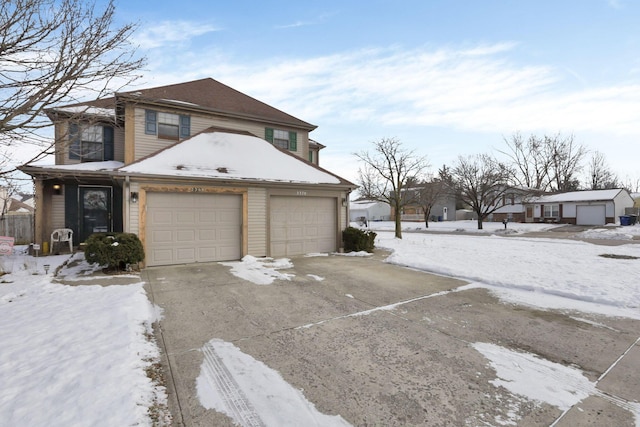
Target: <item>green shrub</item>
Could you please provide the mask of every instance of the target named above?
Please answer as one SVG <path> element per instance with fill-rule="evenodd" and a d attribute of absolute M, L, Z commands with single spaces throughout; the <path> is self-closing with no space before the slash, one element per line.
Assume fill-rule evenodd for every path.
<path fill-rule="evenodd" d="M 376 233 L 372 231 L 366 231 L 352 227 L 347 227 L 343 232 L 344 247 L 346 252 L 359 251 L 373 252 Z"/>
<path fill-rule="evenodd" d="M 87 237 L 85 249 L 85 257 L 88 262 L 92 263 L 96 263 L 110 270 L 125 270 L 128 264 L 136 264 L 144 260 L 144 249 L 137 235 L 130 233 L 95 233 Z"/>

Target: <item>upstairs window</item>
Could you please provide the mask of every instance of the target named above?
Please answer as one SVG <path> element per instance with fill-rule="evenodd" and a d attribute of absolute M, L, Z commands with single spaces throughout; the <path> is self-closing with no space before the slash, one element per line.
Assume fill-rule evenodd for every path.
<path fill-rule="evenodd" d="M 114 160 L 114 132 L 113 127 L 109 126 L 95 125 L 80 125 L 73 123 L 69 125 L 69 159 L 78 159 L 84 162 Z"/>
<path fill-rule="evenodd" d="M 152 135 L 156 135 L 160 138 L 164 139 L 177 140 L 187 138 L 190 136 L 190 116 L 163 112 L 158 112 L 154 110 L 145 110 L 145 134 Z"/>
<path fill-rule="evenodd" d="M 292 151 L 297 151 L 297 133 L 292 131 L 288 131 L 270 128 L 265 128 L 265 138 L 267 141 L 280 148 Z"/>

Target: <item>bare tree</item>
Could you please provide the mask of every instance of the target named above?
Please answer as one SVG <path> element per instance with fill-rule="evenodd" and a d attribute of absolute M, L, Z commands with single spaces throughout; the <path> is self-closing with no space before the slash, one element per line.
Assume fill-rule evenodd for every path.
<path fill-rule="evenodd" d="M 640 192 L 640 178 L 633 178 L 629 176 L 627 176 L 624 181 L 625 182 L 621 183 L 621 187 L 626 189 L 629 193 L 636 193 Z"/>
<path fill-rule="evenodd" d="M 409 183 L 417 182 L 422 174 L 429 166 L 426 157 L 417 155 L 414 150 L 408 150 L 403 147 L 401 142 L 395 138 L 385 138 L 373 142 L 373 152 L 364 151 L 355 154 L 364 164 L 359 170 L 358 183 L 360 187 L 359 191 L 364 198 L 387 202 L 395 212 L 395 234 L 396 238 L 402 238 L 401 221 L 402 208 L 407 204 L 414 201 L 406 196 L 405 191 Z"/>
<path fill-rule="evenodd" d="M 422 208 L 424 215 L 425 228 L 429 227 L 428 223 L 431 213 L 432 208 L 447 194 L 448 194 L 449 188 L 445 182 L 437 178 L 432 178 L 432 179 L 421 184 L 417 188 L 417 203 Z"/>
<path fill-rule="evenodd" d="M 589 186 L 591 190 L 621 188 L 621 185 L 617 176 L 610 168 L 607 162 L 604 154 L 596 150 L 592 155 L 588 165 L 588 171 L 590 182 Z"/>
<path fill-rule="evenodd" d="M 510 139 L 504 139 L 508 149 L 507 151 L 499 151 L 508 157 L 514 171 L 514 180 L 516 185 L 527 188 L 546 190 L 550 184 L 550 179 L 549 174 L 551 162 L 550 156 L 547 155 L 549 151 L 545 145 L 546 138 L 542 139 L 532 135 L 526 140 L 518 133 L 514 133 Z"/>
<path fill-rule="evenodd" d="M 486 154 L 464 157 L 460 156 L 452 171 L 456 188 L 462 201 L 468 205 L 477 216 L 478 229 L 483 229 L 483 222 L 489 215 L 502 206 L 500 202 L 502 198 L 511 188 L 510 180 L 513 175 L 513 171 L 509 167 Z"/>
<path fill-rule="evenodd" d="M 522 187 L 546 191 L 557 191 L 561 192 L 576 190 L 579 185 L 578 175 L 582 168 L 582 162 L 586 154 L 586 150 L 584 146 L 575 143 L 573 135 L 566 137 L 559 135 L 538 137 L 532 134 L 526 141 L 519 133 L 514 133 L 510 139 L 504 139 L 508 149 L 500 152 L 508 157 L 511 168 L 514 174 L 513 178 L 514 184 Z"/>
<path fill-rule="evenodd" d="M 136 73 L 144 64 L 144 58 L 137 58 L 129 40 L 137 25 L 127 24 L 118 27 L 114 25 L 115 8 L 113 0 L 109 0 L 103 10 L 98 10 L 95 4 L 79 0 L 12 0 L 0 2 L 0 144 L 10 156 L 11 148 L 19 143 L 35 144 L 36 148 L 33 160 L 39 158 L 51 148 L 51 141 L 37 131 L 51 124 L 42 112 L 48 108 L 59 103 L 72 101 L 93 94 L 97 98 L 106 92 L 111 92 L 128 84 L 139 77 Z M 4 173 L 9 172 L 4 164 Z"/>
<path fill-rule="evenodd" d="M 584 146 L 575 143 L 573 135 L 566 137 L 561 137 L 559 134 L 553 137 L 544 136 L 545 145 L 551 160 L 550 167 L 551 190 L 561 192 L 574 191 L 579 188 L 579 182 L 578 175 L 582 169 L 582 162 L 587 152 Z"/>

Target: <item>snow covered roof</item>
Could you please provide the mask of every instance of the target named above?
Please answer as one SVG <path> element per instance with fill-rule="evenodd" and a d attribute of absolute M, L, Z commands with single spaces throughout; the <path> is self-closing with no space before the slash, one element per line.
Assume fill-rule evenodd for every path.
<path fill-rule="evenodd" d="M 247 134 L 232 133 L 211 129 L 205 131 L 146 158 L 140 160 L 119 169 L 120 173 L 219 179 L 322 184 L 351 184 L 334 175 L 276 147 L 263 139 Z"/>
<path fill-rule="evenodd" d="M 373 200 L 362 200 L 358 201 L 352 201 L 350 204 L 350 209 L 353 210 L 365 210 L 373 207 L 384 202 L 381 202 Z"/>
<path fill-rule="evenodd" d="M 597 201 L 608 200 L 612 200 L 623 190 L 619 189 L 609 189 L 607 190 L 597 190 L 579 191 L 547 195 L 532 199 L 531 202 L 536 203 L 572 202 Z"/>
<path fill-rule="evenodd" d="M 58 165 L 31 164 L 27 165 L 30 168 L 40 168 L 49 170 L 72 171 L 82 171 L 86 172 L 105 171 L 112 171 L 122 167 L 124 163 L 117 161 L 103 161 L 101 162 L 87 162 L 74 164 Z"/>

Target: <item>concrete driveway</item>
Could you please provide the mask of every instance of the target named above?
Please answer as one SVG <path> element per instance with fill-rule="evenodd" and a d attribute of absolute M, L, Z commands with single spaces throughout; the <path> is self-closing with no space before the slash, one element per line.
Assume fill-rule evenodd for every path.
<path fill-rule="evenodd" d="M 148 268 L 142 272 L 151 300 L 165 310 L 157 336 L 164 350 L 171 409 L 177 426 L 234 426 L 227 416 L 200 406 L 195 384 L 204 358 L 200 349 L 213 338 L 226 340 L 278 372 L 322 412 L 331 415 L 338 414 L 355 426 L 469 426 L 504 425 L 504 421 L 517 419 L 518 426 L 549 426 L 558 420 L 556 426 L 636 426 L 629 406 L 640 398 L 640 348 L 637 344 L 640 322 L 581 314 L 544 311 L 502 303 L 483 289 L 452 291 L 466 283 L 383 263 L 384 253 L 367 258 L 337 256 L 292 258 L 294 279 L 261 286 L 232 276 L 228 267 L 216 263 L 182 266 Z M 579 367 L 600 391 L 565 412 L 547 404 L 528 401 L 490 383 L 497 376 L 487 359 L 470 345 L 478 342 L 491 343 L 516 350 L 527 351 L 554 362 Z M 377 310 L 365 315 L 348 315 L 413 299 L 390 310 Z M 308 274 L 324 277 L 320 283 Z M 296 327 L 323 322 L 307 328 Z"/>

